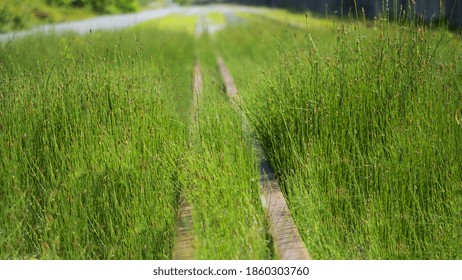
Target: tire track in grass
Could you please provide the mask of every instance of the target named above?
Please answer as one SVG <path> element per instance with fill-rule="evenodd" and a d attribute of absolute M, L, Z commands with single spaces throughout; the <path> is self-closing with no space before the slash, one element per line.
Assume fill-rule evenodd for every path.
<path fill-rule="evenodd" d="M 185 192 L 181 192 L 179 200 L 180 202 L 178 223 L 178 227 L 176 233 L 176 237 L 173 250 L 172 259 L 177 260 L 189 260 L 194 259 L 195 254 L 193 229 L 192 210 L 192 206 L 185 196 Z M 198 123 L 198 116 L 197 112 L 198 108 L 200 95 L 203 90 L 203 79 L 200 65 L 198 59 L 194 65 L 193 78 L 193 100 L 190 108 L 191 120 L 192 118 L 190 133 L 194 134 L 197 129 Z M 204 27 L 202 18 L 196 23 L 195 34 L 197 38 L 203 33 Z M 192 138 L 194 137 L 191 136 L 190 144 L 192 145 Z"/>
<path fill-rule="evenodd" d="M 255 143 L 255 148 L 260 156 L 260 188 L 262 205 L 266 209 L 269 221 L 270 233 L 273 239 L 276 251 L 276 255 L 281 259 L 286 260 L 307 260 L 311 258 L 303 242 L 292 217 L 290 211 L 276 179 L 273 170 L 265 156 L 259 143 Z M 241 111 L 238 105 L 240 101 L 240 97 L 237 88 L 234 83 L 233 79 L 222 57 L 217 56 L 217 64 L 224 83 L 226 93 L 236 109 Z M 247 130 L 249 126 L 245 120 L 244 112 L 240 112 L 243 118 L 243 128 Z"/>

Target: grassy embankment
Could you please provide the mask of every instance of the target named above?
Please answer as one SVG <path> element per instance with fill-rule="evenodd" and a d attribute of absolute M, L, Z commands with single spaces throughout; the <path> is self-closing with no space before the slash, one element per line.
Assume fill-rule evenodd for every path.
<path fill-rule="evenodd" d="M 133 12 L 140 9 L 161 7 L 165 5 L 165 0 L 159 0 L 154 1 L 146 0 L 122 0 L 100 1 L 86 1 L 85 5 L 82 1 L 60 0 L 49 1 L 39 0 L 3 0 L 0 4 L 0 33 L 5 32 L 19 30 L 28 28 L 42 24 L 59 22 L 77 20 L 93 17 L 99 14 L 114 14 L 124 12 Z"/>
<path fill-rule="evenodd" d="M 0 32 L 5 32 L 28 28 L 35 25 L 53 22 L 58 22 L 66 20 L 75 20 L 95 16 L 97 14 L 90 9 L 85 7 L 79 8 L 59 7 L 47 5 L 44 1 L 20 0 L 5 0 L 0 5 Z"/>
<path fill-rule="evenodd" d="M 311 254 L 318 259 L 460 259 L 462 244 L 462 163 L 461 88 L 460 77 L 462 69 L 460 39 L 442 29 L 424 27 L 408 21 L 398 25 L 379 18 L 369 29 L 364 22 L 343 23 L 338 20 L 324 20 L 277 12 L 267 15 L 272 19 L 260 19 L 247 15 L 247 24 L 219 33 L 217 41 L 247 105 L 248 114 L 274 167 L 283 186 L 296 222 Z M 292 27 L 283 23 L 291 20 Z"/>

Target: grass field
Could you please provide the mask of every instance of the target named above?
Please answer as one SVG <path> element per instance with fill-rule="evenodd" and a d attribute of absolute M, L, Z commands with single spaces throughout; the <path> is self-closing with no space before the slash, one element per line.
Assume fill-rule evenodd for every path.
<path fill-rule="evenodd" d="M 360 23 L 331 22 L 331 26 L 307 18 L 305 25 L 298 23 L 294 28 L 295 16 L 290 25 L 280 23 L 281 16 L 277 14 L 258 19 L 248 15 L 248 24 L 219 34 L 222 51 L 228 60 L 237 84 L 246 99 L 248 114 L 282 182 L 296 222 L 311 254 L 318 259 L 461 259 L 461 237 L 461 166 L 462 151 L 459 143 L 462 133 L 460 122 L 461 99 L 460 84 L 461 59 L 460 40 L 442 29 L 423 27 L 410 22 L 399 25 L 377 21 L 371 29 Z"/>
<path fill-rule="evenodd" d="M 430 27 L 411 22 L 394 23 L 380 18 L 373 22 L 314 17 L 275 10 L 261 15 L 238 13 L 241 20 L 212 35 L 194 38 L 194 26 L 199 16 L 173 15 L 118 32 L 94 32 L 86 36 L 66 35 L 33 36 L 0 45 L 0 250 L 0 259 L 171 259 L 176 225 L 180 191 L 192 206 L 195 259 L 273 259 L 274 255 L 265 214 L 259 198 L 258 169 L 252 137 L 258 137 L 276 172 L 297 226 L 310 253 L 316 259 L 462 259 L 462 253 L 462 117 L 462 51 L 460 38 L 443 27 Z M 224 57 L 244 101 L 243 106 L 255 135 L 243 128 L 242 118 L 226 97 L 216 64 L 216 53 Z M 200 61 L 205 85 L 196 107 L 192 107 L 192 78 L 195 61 Z M 227 17 L 212 12 L 209 16 L 210 24 L 224 24 Z"/>
<path fill-rule="evenodd" d="M 84 37 L 31 37 L 11 45 L 3 46 L 0 53 L 2 80 L 0 87 L 1 159 L 0 178 L 2 187 L 0 197 L 2 202 L 0 236 L 1 258 L 130 259 L 169 258 L 176 221 L 177 196 L 179 188 L 179 166 L 186 149 L 188 116 L 184 109 L 189 107 L 190 97 L 191 70 L 188 66 L 193 63 L 192 37 L 182 34 L 168 34 L 150 29 L 136 29 L 113 34 L 99 33 Z"/>
<path fill-rule="evenodd" d="M 214 67 L 214 58 L 202 50 L 205 86 L 203 94 L 206 101 L 197 108 L 199 118 L 197 127 L 191 130 L 190 108 L 195 45 L 207 46 L 208 37 L 194 43 L 190 26 L 197 20 L 192 16 L 181 21 L 174 15 L 130 30 L 114 33 L 96 33 L 83 37 L 63 36 L 31 37 L 19 42 L 2 46 L 1 120 L 1 180 L 2 216 L 0 234 L 1 258 L 54 259 L 169 259 L 171 255 L 179 192 L 184 189 L 188 199 L 194 207 L 195 227 L 197 235 L 197 259 L 265 259 L 272 253 L 268 251 L 264 214 L 258 204 L 258 175 L 252 148 L 242 130 L 240 118 L 229 104 L 219 85 L 218 71 Z"/>
<path fill-rule="evenodd" d="M 201 64 L 203 74 L 204 88 L 199 98 L 197 129 L 196 135 L 193 139 L 195 149 L 192 150 L 190 168 L 186 173 L 186 182 L 190 182 L 189 191 L 192 204 L 194 208 L 193 216 L 194 226 L 199 248 L 197 255 L 199 259 L 269 259 L 272 253 L 269 248 L 265 217 L 259 202 L 259 196 L 258 171 L 250 135 L 244 130 L 241 117 L 231 105 L 223 89 L 222 83 L 215 60 L 213 47 L 209 37 L 205 34 L 197 42 L 197 56 Z"/>

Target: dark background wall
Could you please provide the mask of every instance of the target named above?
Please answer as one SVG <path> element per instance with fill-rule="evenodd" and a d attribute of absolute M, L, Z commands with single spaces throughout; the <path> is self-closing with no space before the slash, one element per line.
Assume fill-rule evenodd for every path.
<path fill-rule="evenodd" d="M 388 0 L 388 8 L 383 0 L 356 0 L 356 9 L 362 15 L 363 10 L 367 18 L 372 18 L 380 14 L 385 10 L 391 17 L 403 16 L 403 10 L 406 15 L 411 16 L 418 15 L 422 17 L 425 21 L 436 20 L 441 17 L 441 9 L 445 18 L 450 21 L 450 25 L 462 27 L 462 0 L 442 0 L 443 7 L 440 7 L 440 0 Z M 263 5 L 277 7 L 283 7 L 298 10 L 309 10 L 313 12 L 323 14 L 327 13 L 331 14 L 336 10 L 339 14 L 343 9 L 343 14 L 347 15 L 349 11 L 355 12 L 355 0 L 262 0 L 227 0 L 226 2 L 255 5 Z"/>

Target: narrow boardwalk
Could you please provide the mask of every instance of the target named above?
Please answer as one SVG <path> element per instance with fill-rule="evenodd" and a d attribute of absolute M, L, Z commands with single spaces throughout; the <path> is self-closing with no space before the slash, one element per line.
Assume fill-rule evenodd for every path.
<path fill-rule="evenodd" d="M 260 187 L 262 204 L 267 210 L 270 227 L 270 233 L 274 241 L 277 256 L 281 259 L 286 260 L 306 260 L 311 259 L 290 213 L 290 211 L 269 163 L 264 156 L 259 144 L 257 143 L 255 146 L 260 157 Z M 235 105 L 240 97 L 231 75 L 222 58 L 218 56 L 217 62 L 225 87 L 226 93 Z M 244 127 L 248 127 L 248 124 L 244 124 Z"/>
<path fill-rule="evenodd" d="M 294 222 L 287 204 L 277 181 L 274 176 L 274 173 L 269 163 L 266 158 L 261 157 L 260 162 L 260 177 L 261 197 L 263 205 L 267 209 L 270 222 L 270 232 L 275 244 L 277 255 L 284 260 L 306 260 L 311 259 Z"/>
<path fill-rule="evenodd" d="M 183 192 L 180 195 L 180 202 L 178 226 L 173 250 L 172 259 L 175 260 L 185 260 L 194 259 L 194 246 L 193 248 L 194 240 L 194 236 L 192 230 L 192 207 L 189 203 L 185 198 Z"/>
<path fill-rule="evenodd" d="M 185 194 L 181 191 L 180 196 L 179 215 L 175 241 L 173 250 L 172 259 L 177 260 L 189 260 L 194 259 L 194 240 L 192 214 L 192 207 L 188 200 L 185 198 Z M 203 82 L 200 64 L 196 60 L 193 73 L 193 98 L 190 110 L 191 119 L 192 119 L 190 130 L 191 138 L 190 145 L 194 145 L 192 139 L 197 128 L 198 118 L 197 112 L 199 104 L 200 95 L 203 89 Z M 200 19 L 196 25 L 196 37 L 199 37 L 203 32 L 206 27 L 203 24 L 204 20 Z"/>
<path fill-rule="evenodd" d="M 177 260 L 183 260 L 194 259 L 194 238 L 193 231 L 192 210 L 192 206 L 185 197 L 185 195 L 182 191 L 180 194 L 180 199 L 178 225 L 173 251 L 172 259 Z M 192 121 L 191 128 L 191 135 L 193 134 L 197 126 L 198 119 L 197 118 L 197 111 L 200 94 L 203 88 L 203 82 L 200 64 L 196 61 L 193 74 L 193 101 L 190 108 Z"/>
<path fill-rule="evenodd" d="M 276 179 L 274 173 L 259 144 L 255 143 L 255 148 L 260 156 L 260 183 L 261 201 L 267 212 L 270 228 L 270 233 L 273 239 L 277 258 L 285 260 L 304 260 L 311 259 L 294 222 L 287 204 Z M 192 207 L 185 197 L 183 191 L 180 195 L 180 201 L 178 225 L 172 258 L 176 260 L 181 260 L 194 259 L 194 240 L 192 214 Z M 197 129 L 198 118 L 197 113 L 201 93 L 203 89 L 203 83 L 200 65 L 198 60 L 194 66 L 193 77 L 193 101 L 191 105 L 191 135 L 193 135 Z M 223 58 L 218 56 L 216 61 L 224 84 L 226 93 L 235 109 L 240 111 L 239 104 L 240 98 L 237 88 L 229 71 L 225 64 Z M 208 24 L 205 16 L 201 16 L 196 25 L 196 37 L 208 32 Z M 240 112 L 243 119 L 243 129 L 247 131 L 250 127 L 245 119 L 244 113 Z M 193 145 L 191 136 L 191 145 Z"/>
<path fill-rule="evenodd" d="M 222 57 L 217 57 L 217 62 L 219 70 L 225 86 L 226 92 L 229 98 L 233 99 L 237 97 L 238 97 L 238 92 L 233 79 L 229 71 L 226 66 Z"/>

